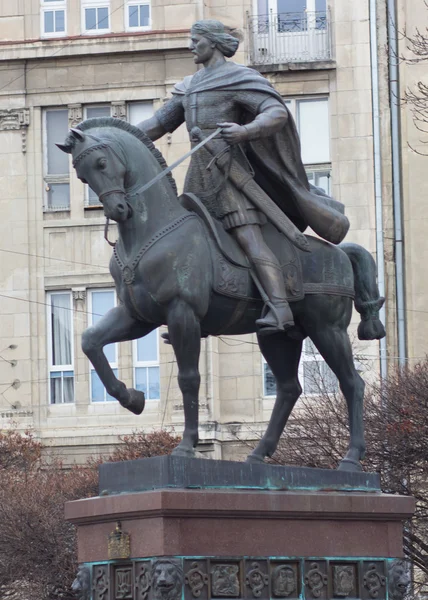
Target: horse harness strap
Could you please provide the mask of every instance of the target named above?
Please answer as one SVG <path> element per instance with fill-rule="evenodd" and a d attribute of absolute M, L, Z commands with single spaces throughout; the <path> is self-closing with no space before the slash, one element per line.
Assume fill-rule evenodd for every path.
<path fill-rule="evenodd" d="M 181 216 L 162 228 L 155 233 L 146 244 L 144 244 L 131 262 L 124 262 L 120 257 L 117 248 L 117 243 L 114 244 L 113 256 L 122 272 L 122 277 L 123 281 L 126 285 L 131 286 L 135 278 L 135 270 L 143 255 L 158 241 L 167 234 L 178 228 L 186 221 L 190 219 L 197 218 L 195 214 L 190 213 Z"/>

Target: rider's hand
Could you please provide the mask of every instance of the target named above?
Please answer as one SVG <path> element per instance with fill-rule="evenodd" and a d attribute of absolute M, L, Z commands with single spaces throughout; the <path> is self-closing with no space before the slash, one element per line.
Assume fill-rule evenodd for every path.
<path fill-rule="evenodd" d="M 235 123 L 230 123 L 226 122 L 224 123 L 218 123 L 217 126 L 222 128 L 223 130 L 221 134 L 222 138 L 230 145 L 238 144 L 246 141 L 247 137 L 247 133 L 246 128 Z"/>

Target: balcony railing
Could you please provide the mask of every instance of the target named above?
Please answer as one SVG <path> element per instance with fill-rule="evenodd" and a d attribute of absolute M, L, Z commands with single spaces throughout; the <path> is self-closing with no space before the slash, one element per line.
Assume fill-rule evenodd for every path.
<path fill-rule="evenodd" d="M 270 12 L 270 14 L 255 16 L 248 15 L 248 21 L 250 64 L 256 65 L 301 62 L 328 61 L 332 59 L 330 21 L 329 12 L 277 13 Z"/>

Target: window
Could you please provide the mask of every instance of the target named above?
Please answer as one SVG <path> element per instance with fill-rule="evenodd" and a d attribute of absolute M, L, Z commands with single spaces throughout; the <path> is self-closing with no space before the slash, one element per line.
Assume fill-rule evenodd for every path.
<path fill-rule="evenodd" d="M 41 33 L 42 37 L 60 37 L 66 35 L 66 0 L 41 0 L 41 6 L 40 10 L 41 20 Z"/>
<path fill-rule="evenodd" d="M 153 101 L 142 101 L 140 102 L 132 102 L 127 104 L 128 119 L 129 123 L 136 126 L 142 121 L 149 118 L 153 116 L 154 112 L 153 107 Z"/>
<path fill-rule="evenodd" d="M 285 99 L 286 104 L 295 119 L 299 133 L 301 144 L 302 161 L 305 166 L 309 181 L 314 185 L 321 188 L 329 195 L 331 188 L 330 140 L 329 125 L 328 98 L 305 98 L 303 99 Z"/>
<path fill-rule="evenodd" d="M 116 295 L 115 290 L 94 290 L 90 291 L 89 296 L 88 310 L 89 314 L 89 325 L 94 325 L 111 309 L 116 305 Z M 102 402 L 116 400 L 106 393 L 105 388 L 96 372 L 90 363 L 90 397 L 92 402 Z M 102 349 L 116 377 L 118 377 L 118 353 L 117 344 L 109 344 Z"/>
<path fill-rule="evenodd" d="M 125 6 L 125 16 L 126 28 L 128 31 L 149 29 L 151 27 L 150 16 L 150 4 L 147 2 L 141 2 L 141 0 L 128 0 Z"/>
<path fill-rule="evenodd" d="M 48 109 L 44 111 L 43 118 L 44 142 L 44 165 L 45 199 L 44 206 L 45 210 L 69 210 L 70 204 L 69 165 L 69 156 L 54 145 L 58 142 L 63 143 L 68 133 L 68 109 L 58 108 L 60 109 Z"/>
<path fill-rule="evenodd" d="M 50 400 L 51 404 L 57 404 L 70 403 L 74 402 L 74 378 L 73 355 L 73 318 L 71 292 L 52 292 L 48 294 L 48 352 L 49 368 L 50 390 Z"/>
<path fill-rule="evenodd" d="M 99 105 L 89 105 L 84 108 L 84 118 L 86 119 L 100 117 L 111 117 L 111 105 L 107 104 L 101 104 Z M 84 205 L 87 207 L 100 207 L 102 206 L 96 193 L 85 183 L 85 192 Z"/>
<path fill-rule="evenodd" d="M 134 342 L 134 387 L 138 390 L 143 391 L 147 400 L 158 400 L 160 397 L 160 380 L 159 357 L 159 351 L 158 330 L 156 329 L 144 337 Z"/>
<path fill-rule="evenodd" d="M 106 33 L 110 32 L 110 6 L 108 0 L 82 0 L 82 31 L 89 34 Z"/>
<path fill-rule="evenodd" d="M 338 380 L 319 353 L 310 339 L 306 338 L 303 344 L 302 354 L 299 366 L 299 380 L 305 395 L 315 395 L 325 393 L 333 393 L 338 391 Z M 276 395 L 276 381 L 266 361 L 262 357 L 263 363 L 263 395 L 267 397 Z"/>

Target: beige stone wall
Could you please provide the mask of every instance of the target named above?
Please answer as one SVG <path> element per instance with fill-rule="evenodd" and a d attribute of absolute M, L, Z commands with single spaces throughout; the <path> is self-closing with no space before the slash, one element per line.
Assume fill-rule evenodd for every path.
<path fill-rule="evenodd" d="M 15 344 L 19 347 L 1 353 L 6 359 L 18 358 L 16 367 L 0 360 L 0 383 L 9 384 L 19 378 L 20 388 L 9 388 L 0 399 L 3 415 L 14 415 L 21 425 L 32 424 L 40 437 L 74 459 L 81 461 L 88 452 L 107 451 L 120 435 L 141 426 L 147 429 L 167 425 L 181 432 L 183 421 L 182 406 L 176 378 L 177 370 L 170 347 L 161 344 L 161 401 L 148 402 L 146 412 L 137 419 L 115 403 L 89 403 L 89 364 L 80 349 L 80 336 L 87 323 L 87 300 L 74 302 L 74 323 L 76 402 L 72 405 L 48 405 L 46 291 L 112 285 L 107 269 L 111 250 L 102 240 L 104 220 L 101 211 L 83 209 L 83 186 L 71 171 L 71 207 L 68 213 L 43 213 L 42 109 L 50 106 L 143 100 L 153 101 L 154 108 L 160 107 L 176 82 L 196 69 L 186 49 L 187 33 L 182 31 L 200 16 L 219 18 L 245 33 L 246 11 L 252 9 L 249 0 L 212 0 L 204 5 L 199 1 L 185 3 L 172 0 L 153 0 L 153 30 L 175 30 L 174 34 L 150 32 L 140 35 L 25 43 L 40 36 L 39 0 L 25 3 L 18 1 L 17 12 L 8 14 L 5 1 L 0 3 L 0 34 L 8 19 L 23 20 L 23 34 L 16 24 L 15 44 L 0 46 L 0 108 L 28 107 L 31 121 L 27 132 L 26 153 L 22 153 L 22 131 L 0 131 L 0 175 L 2 182 L 1 248 L 23 254 L 3 254 L 0 269 L 0 348 Z M 329 67 L 266 72 L 267 76 L 284 97 L 295 98 L 328 96 L 331 140 L 331 162 L 334 195 L 344 203 L 352 225 L 348 238 L 375 252 L 369 27 L 367 0 L 336 0 L 331 3 L 335 63 Z M 273 405 L 273 398 L 263 398 L 262 361 L 254 336 L 203 340 L 201 355 L 201 436 L 213 456 L 226 458 L 244 453 L 236 438 L 253 438 L 263 431 Z M 158 143 L 169 164 L 188 150 L 187 132 L 184 126 Z M 121 344 L 119 361 L 122 379 L 131 386 L 132 361 L 131 344 Z M 68 0 L 68 35 L 80 36 L 79 0 Z M 372 372 L 377 370 L 378 343 L 357 346 Z M 112 32 L 124 32 L 124 13 L 120 0 L 112 0 Z M 34 416 L 20 416 L 10 407 L 18 402 Z M 181 187 L 186 167 L 184 163 L 174 174 Z M 235 60 L 246 63 L 247 55 L 245 42 Z M 7 424 L 11 417 L 2 416 L 0 426 Z M 50 260 L 59 256 L 70 263 Z M 388 193 L 388 180 L 385 176 L 385 189 Z M 24 299 L 20 302 L 3 296 Z"/>

